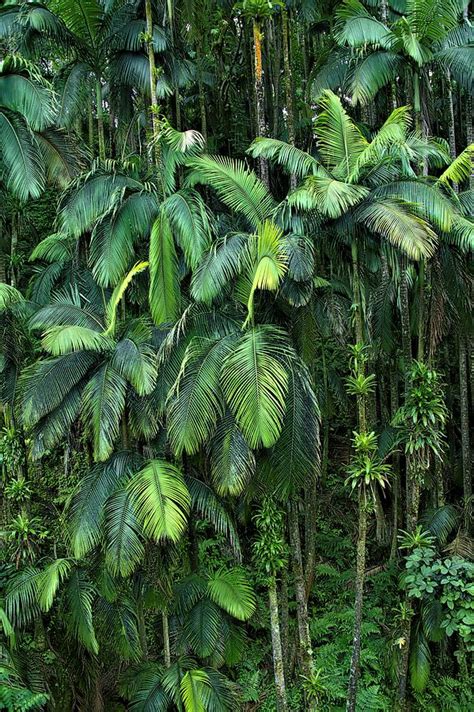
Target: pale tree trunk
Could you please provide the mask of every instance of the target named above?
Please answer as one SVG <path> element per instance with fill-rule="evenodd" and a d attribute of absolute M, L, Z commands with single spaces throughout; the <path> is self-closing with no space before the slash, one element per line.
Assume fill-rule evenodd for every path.
<path fill-rule="evenodd" d="M 260 22 L 254 19 L 253 24 L 254 60 L 254 75 L 255 85 L 256 107 L 257 133 L 259 137 L 264 137 L 267 135 L 265 115 L 265 101 L 263 77 L 262 50 L 262 31 Z M 267 187 L 269 186 L 269 173 L 268 162 L 265 158 L 259 157 L 259 165 L 260 177 Z"/>
<path fill-rule="evenodd" d="M 447 86 L 448 101 L 449 113 L 449 124 L 448 128 L 450 153 L 452 159 L 456 157 L 456 149 L 455 126 L 454 108 L 452 86 L 451 75 L 449 70 L 446 70 Z"/>
<path fill-rule="evenodd" d="M 11 232 L 10 255 L 10 282 L 11 286 L 16 287 L 17 282 L 16 278 L 15 263 L 17 249 L 18 243 L 18 229 L 17 216 L 13 211 L 11 218 Z"/>
<path fill-rule="evenodd" d="M 281 10 L 282 34 L 283 54 L 284 76 L 285 95 L 286 107 L 286 121 L 288 133 L 288 141 L 291 145 L 295 145 L 296 138 L 295 125 L 295 119 L 293 95 L 292 75 L 290 57 L 289 35 L 288 12 L 284 6 Z M 293 189 L 297 186 L 297 178 L 294 174 L 290 174 L 290 188 Z"/>
<path fill-rule="evenodd" d="M 162 621 L 163 643 L 163 648 L 165 665 L 168 669 L 171 664 L 170 643 L 169 632 L 169 628 L 168 615 L 166 611 L 162 611 Z"/>
<path fill-rule="evenodd" d="M 95 88 L 96 86 L 96 100 L 97 122 L 98 139 L 99 149 L 99 158 L 104 161 L 106 156 L 105 145 L 104 126 L 103 119 L 102 96 L 102 90 L 99 77 L 97 78 Z"/>
<path fill-rule="evenodd" d="M 361 633 L 364 592 L 366 549 L 367 521 L 366 501 L 365 492 L 361 490 L 359 496 L 358 511 L 359 509 L 357 550 L 356 561 L 355 600 L 354 613 L 354 633 L 353 638 L 347 701 L 346 708 L 346 712 L 354 712 L 356 708 L 357 686 L 360 670 Z"/>
<path fill-rule="evenodd" d="M 268 585 L 271 632 L 274 673 L 277 701 L 277 712 L 288 712 L 288 706 L 284 673 L 283 656 L 280 631 L 276 579 L 273 574 L 269 580 Z"/>
<path fill-rule="evenodd" d="M 313 655 L 309 629 L 308 613 L 305 582 L 304 578 L 300 535 L 297 506 L 296 502 L 294 501 L 289 503 L 288 507 L 290 540 L 295 590 L 299 645 L 299 651 L 302 667 L 303 674 L 310 679 L 313 669 Z"/>
<path fill-rule="evenodd" d="M 360 671 L 361 629 L 364 592 L 367 522 L 367 511 L 365 490 L 360 489 L 358 500 L 358 531 L 356 561 L 356 577 L 354 613 L 354 628 L 346 708 L 347 712 L 354 712 L 356 707 L 357 687 Z M 362 300 L 360 278 L 360 270 L 357 243 L 353 240 L 352 245 L 353 291 L 353 299 L 355 311 L 355 331 L 356 341 L 359 345 L 364 343 L 364 329 L 362 309 Z M 358 429 L 360 433 L 367 433 L 367 421 L 365 397 L 358 395 L 357 403 Z M 365 368 L 363 364 L 359 372 L 365 377 Z"/>
<path fill-rule="evenodd" d="M 290 645 L 289 640 L 289 612 L 288 575 L 288 571 L 286 567 L 284 567 L 281 572 L 280 593 L 279 597 L 281 614 L 281 642 L 282 648 L 285 652 L 284 659 L 284 673 L 285 679 L 289 679 L 290 661 L 290 657 L 288 653 Z"/>
<path fill-rule="evenodd" d="M 153 41 L 153 22 L 151 0 L 145 0 L 146 29 L 147 39 L 147 47 L 149 68 L 150 80 L 150 93 L 151 103 L 150 107 L 151 113 L 152 133 L 154 144 L 155 165 L 159 167 L 161 159 L 159 145 L 159 127 L 158 106 L 156 90 L 156 68 Z"/>
<path fill-rule="evenodd" d="M 471 509 L 472 486 L 471 469 L 471 458 L 469 428 L 469 405 L 468 386 L 466 338 L 460 333 L 459 340 L 459 378 L 460 400 L 461 431 L 463 477 L 463 485 L 464 505 L 465 509 L 464 516 L 464 528 L 469 531 L 471 523 L 471 519 L 470 515 Z"/>

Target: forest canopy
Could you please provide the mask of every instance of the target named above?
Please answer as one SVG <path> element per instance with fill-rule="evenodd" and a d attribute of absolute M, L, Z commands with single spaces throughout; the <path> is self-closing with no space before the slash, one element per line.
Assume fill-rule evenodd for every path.
<path fill-rule="evenodd" d="M 0 18 L 0 710 L 75 712 L 341 712 L 466 712 L 473 709 L 472 660 L 474 649 L 474 567 L 471 412 L 474 396 L 472 319 L 474 222 L 473 130 L 474 34 L 467 0 L 24 0 L 2 0 Z"/>

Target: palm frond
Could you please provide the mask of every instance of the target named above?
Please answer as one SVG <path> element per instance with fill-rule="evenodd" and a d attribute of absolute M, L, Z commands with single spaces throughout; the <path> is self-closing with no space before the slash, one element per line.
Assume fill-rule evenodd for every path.
<path fill-rule="evenodd" d="M 403 59 L 398 53 L 387 51 L 380 51 L 373 52 L 362 58 L 355 67 L 350 79 L 350 85 L 349 89 L 354 104 L 359 103 L 363 105 L 368 104 L 382 88 L 395 81 L 397 77 L 403 72 Z"/>
<path fill-rule="evenodd" d="M 458 185 L 469 179 L 472 173 L 474 166 L 474 144 L 471 144 L 458 155 L 443 172 L 437 180 L 441 183 L 453 183 Z"/>
<path fill-rule="evenodd" d="M 228 541 L 237 559 L 240 560 L 241 554 L 238 531 L 231 518 L 226 508 L 218 498 L 209 486 L 194 477 L 190 476 L 186 478 L 186 482 L 191 498 L 191 507 L 202 517 L 211 524 L 217 533 L 223 535 Z"/>
<path fill-rule="evenodd" d="M 59 406 L 68 392 L 79 383 L 94 363 L 97 357 L 95 354 L 87 352 L 75 352 L 61 357 L 38 361 L 24 371 L 21 381 L 22 395 L 22 415 L 24 423 L 28 427 L 36 423 L 43 417 Z"/>
<path fill-rule="evenodd" d="M 96 592 L 83 570 L 77 568 L 71 573 L 65 591 L 65 598 L 67 610 L 67 614 L 66 621 L 76 639 L 90 652 L 97 655 L 99 648 L 94 629 L 92 611 L 92 605 Z"/>
<path fill-rule="evenodd" d="M 68 576 L 72 567 L 72 562 L 68 559 L 61 558 L 55 560 L 44 569 L 38 578 L 37 587 L 38 602 L 42 610 L 48 612 L 52 606 L 55 596 L 60 585 Z"/>
<path fill-rule="evenodd" d="M 23 118 L 18 114 L 2 108 L 0 112 L 0 154 L 2 158 L 2 179 L 10 190 L 21 200 L 25 201 L 29 198 L 38 198 L 44 186 L 44 171 L 41 161 L 41 157 L 37 141 L 34 135 Z"/>
<path fill-rule="evenodd" d="M 436 235 L 427 222 L 411 212 L 411 206 L 392 199 L 378 199 L 364 205 L 357 209 L 354 214 L 355 220 L 366 226 L 370 231 L 383 237 L 396 247 L 402 249 L 411 259 L 419 259 L 424 256 L 428 257 L 433 254 L 436 243 Z"/>
<path fill-rule="evenodd" d="M 175 193 L 167 198 L 162 205 L 162 209 L 166 214 L 173 232 L 179 245 L 183 251 L 187 262 L 191 269 L 195 269 L 199 263 L 204 252 L 209 248 L 211 239 L 211 226 L 209 213 L 204 202 L 201 197 L 196 191 L 184 190 Z"/>
<path fill-rule="evenodd" d="M 336 179 L 345 180 L 355 166 L 359 156 L 367 146 L 367 141 L 344 109 L 340 98 L 330 91 L 325 91 L 318 102 L 321 110 L 316 120 L 315 125 L 319 140 L 318 147 L 324 164 L 334 175 Z"/>
<path fill-rule="evenodd" d="M 129 478 L 133 471 L 140 467 L 140 459 L 137 455 L 128 453 L 115 454 L 108 462 L 95 464 L 80 481 L 72 502 L 69 519 L 69 532 L 71 541 L 72 550 L 76 558 L 83 558 L 90 550 L 98 545 L 101 539 L 106 503 L 109 498 Z"/>
<path fill-rule="evenodd" d="M 106 319 L 107 327 L 105 331 L 103 332 L 104 336 L 113 336 L 115 329 L 117 314 L 117 308 L 127 289 L 134 277 L 142 272 L 149 267 L 149 262 L 143 261 L 135 264 L 128 272 L 120 283 L 116 286 L 108 303 L 106 309 Z"/>
<path fill-rule="evenodd" d="M 188 454 L 193 454 L 205 443 L 215 427 L 218 419 L 223 413 L 223 397 L 219 386 L 221 368 L 223 361 L 231 349 L 235 337 L 231 335 L 218 340 L 196 337 L 192 339 L 187 348 L 183 360 L 180 373 L 169 398 L 167 413 L 168 434 L 172 448 L 178 457 L 184 451 Z"/>
<path fill-rule="evenodd" d="M 149 260 L 150 270 L 149 304 L 152 317 L 157 325 L 168 322 L 174 322 L 178 317 L 180 302 L 180 288 L 177 256 L 169 221 L 163 210 L 154 223 L 151 231 Z"/>
<path fill-rule="evenodd" d="M 242 336 L 223 363 L 221 379 L 222 388 L 230 409 L 250 447 L 269 447 L 275 443 L 281 432 L 288 385 L 288 374 L 283 364 L 290 351 L 285 332 L 275 327 L 261 326 L 252 329 Z"/>
<path fill-rule="evenodd" d="M 280 496 L 286 497 L 291 493 L 295 493 L 307 482 L 314 481 L 319 470 L 320 460 L 319 421 L 319 410 L 315 395 L 311 385 L 309 375 L 303 364 L 297 361 L 291 364 L 285 415 L 280 437 L 274 446 L 271 455 L 271 476 L 276 490 Z"/>
<path fill-rule="evenodd" d="M 118 342 L 114 350 L 111 362 L 113 366 L 118 372 L 123 377 L 133 386 L 139 396 L 149 395 L 153 391 L 156 381 L 158 364 L 156 354 L 150 346 L 144 343 L 137 344 L 129 338 L 125 338 Z"/>
<path fill-rule="evenodd" d="M 243 570 L 238 568 L 231 569 L 221 569 L 209 577 L 207 584 L 208 591 L 212 600 L 224 610 L 232 616 L 243 621 L 247 620 L 253 615 L 256 605 L 256 599 L 252 588 Z"/>
<path fill-rule="evenodd" d="M 107 501 L 105 512 L 104 534 L 106 543 L 105 564 L 113 576 L 129 576 L 144 556 L 144 548 L 140 536 L 141 528 L 136 517 L 131 500 L 131 493 L 126 489 L 118 489 Z"/>
<path fill-rule="evenodd" d="M 355 185 L 337 180 L 331 177 L 311 176 L 301 186 L 291 193 L 288 199 L 289 204 L 304 210 L 313 209 L 327 217 L 334 218 L 340 217 L 350 208 L 361 202 L 369 193 L 369 189 L 361 185 Z"/>
<path fill-rule="evenodd" d="M 169 539 L 177 541 L 185 529 L 187 515 L 190 504 L 190 496 L 180 471 L 173 465 L 163 460 L 152 460 L 139 472 L 132 479 L 130 489 L 137 517 L 141 523 L 145 532 L 154 540 Z"/>
<path fill-rule="evenodd" d="M 346 0 L 337 8 L 336 15 L 337 20 L 335 31 L 335 39 L 340 44 L 346 44 L 353 48 L 366 47 L 367 45 L 385 47 L 390 47 L 396 39 L 392 32 L 379 20 L 370 14 L 369 12 L 359 0 Z"/>
<path fill-rule="evenodd" d="M 210 304 L 237 275 L 242 267 L 244 253 L 248 240 L 248 235 L 237 233 L 221 239 L 203 256 L 199 264 L 193 273 L 191 284 L 191 294 L 195 300 Z"/>
<path fill-rule="evenodd" d="M 289 173 L 302 178 L 309 174 L 313 173 L 317 169 L 321 169 L 320 163 L 308 153 L 292 145 L 277 139 L 258 137 L 252 143 L 247 152 L 254 158 L 263 157 L 276 163 L 281 166 Z"/>
<path fill-rule="evenodd" d="M 275 206 L 274 200 L 261 180 L 241 162 L 224 157 L 204 156 L 190 160 L 188 164 L 192 171 L 187 180 L 188 185 L 193 186 L 200 184 L 208 185 L 214 189 L 222 202 L 233 211 L 241 214 L 254 226 L 263 221 L 270 215 Z"/>
<path fill-rule="evenodd" d="M 249 483 L 255 471 L 255 458 L 234 418 L 227 413 L 218 423 L 210 445 L 210 456 L 212 480 L 218 494 L 223 495 L 229 494 L 234 496 L 240 494 Z"/>
<path fill-rule="evenodd" d="M 105 363 L 98 368 L 84 387 L 82 412 L 84 423 L 92 437 L 94 456 L 95 460 L 103 461 L 107 459 L 113 451 L 115 443 L 119 434 L 120 423 L 125 405 L 126 381 L 110 363 Z"/>
<path fill-rule="evenodd" d="M 108 338 L 97 331 L 87 327 L 76 325 L 69 326 L 56 326 L 49 329 L 45 332 L 42 338 L 42 348 L 54 356 L 61 356 L 68 353 L 87 350 L 88 351 L 100 352 L 108 350 L 112 348 L 113 342 Z"/>

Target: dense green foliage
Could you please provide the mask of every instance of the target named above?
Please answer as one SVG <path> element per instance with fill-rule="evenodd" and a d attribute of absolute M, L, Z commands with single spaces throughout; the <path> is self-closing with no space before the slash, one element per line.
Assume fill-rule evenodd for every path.
<path fill-rule="evenodd" d="M 473 399 L 472 250 L 474 245 L 472 95 L 474 76 L 474 32 L 464 0 L 281 0 L 46 0 L 39 2 L 4 0 L 0 9 L 0 536 L 0 709 L 159 712 L 419 710 L 461 712 L 474 708 L 470 667 L 474 650 L 474 549 L 472 537 L 472 468 L 469 417 Z"/>

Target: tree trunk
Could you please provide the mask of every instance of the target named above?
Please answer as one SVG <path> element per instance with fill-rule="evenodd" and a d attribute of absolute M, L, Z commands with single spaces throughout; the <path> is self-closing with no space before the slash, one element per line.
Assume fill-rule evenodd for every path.
<path fill-rule="evenodd" d="M 365 493 L 361 491 L 359 495 L 358 510 L 359 510 L 358 527 L 358 534 L 356 568 L 355 595 L 354 626 L 353 640 L 348 689 L 348 694 L 346 708 L 346 712 L 355 712 L 356 704 L 357 686 L 360 670 L 361 631 L 365 573 L 366 549 L 367 520 L 366 503 Z"/>
<path fill-rule="evenodd" d="M 450 152 L 451 158 L 456 158 L 456 149 L 455 126 L 454 107 L 453 100 L 452 85 L 450 71 L 446 69 L 447 83 L 448 104 L 449 110 L 449 123 L 448 127 Z"/>
<path fill-rule="evenodd" d="M 171 663 L 170 645 L 169 630 L 168 615 L 166 611 L 162 611 L 162 621 L 163 643 L 163 649 L 165 665 L 168 669 L 170 667 Z"/>
<path fill-rule="evenodd" d="M 288 571 L 286 567 L 284 567 L 281 572 L 280 594 L 279 598 L 280 602 L 281 618 L 281 642 L 282 648 L 285 652 L 284 659 L 284 675 L 285 679 L 289 679 L 290 662 L 289 647 L 290 649 L 289 638 L 289 612 L 288 575 Z"/>
<path fill-rule="evenodd" d="M 309 629 L 308 614 L 305 583 L 303 570 L 301 544 L 298 518 L 297 503 L 294 501 L 289 503 L 288 507 L 290 540 L 295 590 L 300 659 L 303 673 L 309 679 L 313 669 L 313 655 Z"/>
<path fill-rule="evenodd" d="M 277 702 L 277 712 L 288 712 L 288 707 L 285 682 L 283 660 L 280 631 L 276 580 L 273 574 L 269 580 L 268 589 L 269 595 L 270 620 L 273 657 L 274 673 Z"/>
<path fill-rule="evenodd" d="M 254 18 L 253 23 L 254 59 L 254 71 L 255 87 L 256 105 L 257 133 L 259 137 L 264 137 L 267 135 L 265 115 L 265 102 L 263 78 L 262 51 L 262 32 L 260 23 Z M 259 157 L 259 165 L 260 177 L 267 187 L 269 186 L 269 173 L 268 162 L 265 158 Z"/>
<path fill-rule="evenodd" d="M 145 0 L 146 30 L 148 59 L 150 80 L 150 91 L 151 103 L 150 107 L 151 113 L 152 132 L 154 144 L 155 165 L 159 167 L 161 159 L 159 145 L 159 128 L 158 105 L 156 91 L 156 68 L 153 41 L 153 21 L 151 0 Z"/>
<path fill-rule="evenodd" d="M 469 428 L 469 403 L 468 388 L 467 363 L 466 340 L 462 333 L 459 337 L 459 378 L 461 429 L 463 480 L 464 510 L 464 528 L 469 531 L 471 523 L 470 511 L 471 511 L 472 484 L 471 473 L 471 458 Z"/>
<path fill-rule="evenodd" d="M 105 160 L 106 155 L 105 146 L 104 125 L 103 120 L 102 97 L 102 90 L 99 77 L 96 80 L 96 101 L 97 121 L 99 156 L 100 160 Z"/>
<path fill-rule="evenodd" d="M 289 47 L 288 13 L 285 7 L 282 7 L 281 14 L 284 74 L 285 97 L 286 105 L 286 120 L 288 135 L 288 141 L 291 145 L 295 145 L 296 136 L 295 131 L 295 123 L 292 76 Z M 291 173 L 290 178 L 290 188 L 293 189 L 297 186 L 297 176 Z"/>

